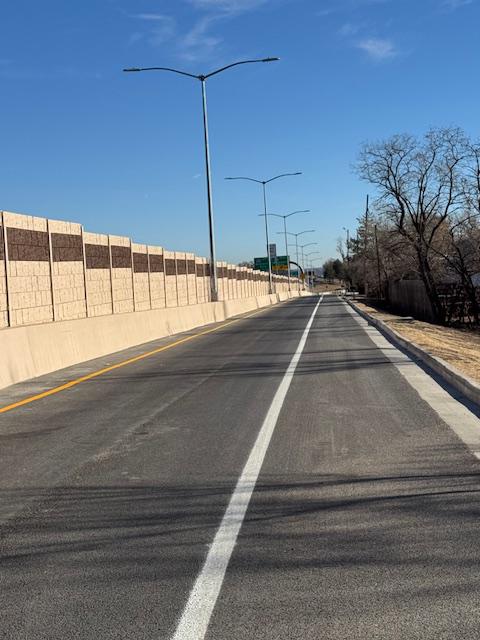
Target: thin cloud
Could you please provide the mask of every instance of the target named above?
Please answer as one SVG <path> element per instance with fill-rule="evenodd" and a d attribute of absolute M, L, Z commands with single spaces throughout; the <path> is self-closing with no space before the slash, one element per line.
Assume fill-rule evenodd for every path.
<path fill-rule="evenodd" d="M 454 11 L 463 7 L 469 5 L 473 3 L 473 0 L 443 0 L 442 7 L 447 10 L 452 11 Z"/>
<path fill-rule="evenodd" d="M 237 14 L 256 9 L 263 5 L 267 4 L 268 0 L 188 0 L 189 3 L 198 9 L 221 12 L 228 14 Z"/>
<path fill-rule="evenodd" d="M 254 11 L 268 4 L 273 4 L 279 0 L 182 0 L 196 12 L 196 18 L 188 30 L 179 30 L 175 21 L 172 17 L 161 13 L 150 12 L 146 13 L 130 14 L 129 17 L 145 25 L 144 30 L 136 29 L 129 37 L 128 44 L 132 45 L 141 40 L 145 40 L 154 47 L 162 46 L 166 42 L 173 42 L 176 55 L 181 59 L 192 62 L 201 61 L 207 61 L 219 52 L 224 42 L 224 38 L 212 30 L 221 23 L 233 19 L 245 13 Z"/>
<path fill-rule="evenodd" d="M 398 53 L 392 41 L 388 39 L 374 38 L 367 38 L 357 43 L 356 47 L 367 53 L 370 58 L 376 61 L 383 61 L 395 57 Z"/>
<path fill-rule="evenodd" d="M 343 37 L 349 37 L 355 35 L 361 30 L 361 26 L 356 24 L 348 23 L 346 23 L 339 29 L 338 34 Z"/>
<path fill-rule="evenodd" d="M 180 57 L 191 62 L 207 60 L 217 54 L 224 41 L 223 36 L 212 33 L 212 28 L 222 22 L 233 19 L 242 14 L 254 11 L 265 5 L 270 4 L 276 0 L 184 0 L 193 8 L 204 13 L 193 26 L 178 42 L 178 50 Z"/>
<path fill-rule="evenodd" d="M 178 44 L 181 57 L 187 60 L 192 61 L 208 59 L 224 40 L 220 37 L 212 35 L 209 32 L 213 23 L 219 20 L 220 16 L 211 15 L 205 16 L 198 21 L 181 39 Z"/>
<path fill-rule="evenodd" d="M 162 14 L 148 13 L 141 13 L 134 16 L 132 16 L 141 20 L 150 21 L 163 21 L 168 20 L 171 18 L 168 16 L 166 16 Z"/>
<path fill-rule="evenodd" d="M 129 16 L 149 25 L 147 30 L 143 32 L 137 31 L 132 34 L 129 39 L 129 44 L 131 45 L 145 38 L 152 46 L 158 46 L 172 39 L 176 34 L 176 22 L 171 16 L 155 13 L 142 13 Z"/>

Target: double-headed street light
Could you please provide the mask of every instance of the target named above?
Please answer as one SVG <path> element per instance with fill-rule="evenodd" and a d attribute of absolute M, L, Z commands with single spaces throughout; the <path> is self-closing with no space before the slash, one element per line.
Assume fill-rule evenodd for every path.
<path fill-rule="evenodd" d="M 218 301 L 218 292 L 216 262 L 216 253 L 214 227 L 213 206 L 210 160 L 208 124 L 206 90 L 206 80 L 230 68 L 241 65 L 255 63 L 279 61 L 278 57 L 268 57 L 270 58 L 239 61 L 223 67 L 206 74 L 195 75 L 184 71 L 171 68 L 159 67 L 137 68 L 127 68 L 122 71 L 127 72 L 158 71 L 165 71 L 175 73 L 201 81 L 203 112 L 203 119 L 206 171 L 208 208 L 209 232 L 210 254 L 210 267 L 211 301 Z"/>
<path fill-rule="evenodd" d="M 324 260 L 325 259 L 321 256 L 313 258 L 310 259 L 310 267 L 312 274 L 312 280 L 314 279 L 315 275 L 315 270 L 314 263 L 320 261 Z"/>
<path fill-rule="evenodd" d="M 303 245 L 299 245 L 300 250 L 301 248 L 302 256 L 302 266 L 305 273 L 305 257 L 304 250 L 306 247 L 313 246 L 318 244 L 318 242 L 312 242 Z"/>
<path fill-rule="evenodd" d="M 313 269 L 313 262 L 320 258 L 312 259 L 311 256 L 316 255 L 320 255 L 320 251 L 313 251 L 305 254 L 307 272 L 308 272 Z M 309 278 L 309 284 L 310 282 L 310 276 Z"/>
<path fill-rule="evenodd" d="M 311 242 L 303 245 L 299 245 L 300 250 L 301 248 L 302 254 L 302 267 L 305 260 L 305 258 L 304 249 L 310 246 L 313 246 L 318 244 L 318 242 Z"/>
<path fill-rule="evenodd" d="M 287 232 L 287 235 L 290 235 L 295 237 L 296 256 L 296 260 L 298 266 L 299 264 L 299 250 L 298 252 L 299 247 L 298 242 L 298 237 L 306 233 L 311 233 L 316 231 L 314 230 L 304 230 L 304 231 L 297 233 L 295 233 Z M 280 233 L 282 232 L 277 232 Z"/>
<path fill-rule="evenodd" d="M 262 185 L 263 189 L 264 213 L 265 222 L 266 244 L 268 262 L 269 278 L 269 294 L 273 293 L 272 275 L 271 258 L 269 247 L 268 215 L 267 210 L 266 185 L 282 177 L 302 175 L 302 172 L 296 172 L 294 173 L 289 173 L 281 174 L 267 180 L 261 180 L 248 177 L 227 177 L 226 180 L 248 180 Z"/>
<path fill-rule="evenodd" d="M 296 214 L 303 213 L 310 213 L 310 210 L 298 210 L 285 215 L 270 213 L 266 215 L 282 218 L 283 220 L 284 227 L 285 247 L 287 260 L 288 276 L 288 290 L 291 291 L 290 276 L 290 263 L 288 255 L 288 243 L 287 234 L 286 219 Z M 262 215 L 264 214 L 259 214 Z"/>

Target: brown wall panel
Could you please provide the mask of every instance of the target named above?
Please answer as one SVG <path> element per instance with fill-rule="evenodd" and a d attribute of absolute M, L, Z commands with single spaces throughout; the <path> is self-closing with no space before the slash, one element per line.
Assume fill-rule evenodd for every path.
<path fill-rule="evenodd" d="M 112 265 L 113 268 L 127 268 L 131 267 L 132 262 L 131 253 L 130 247 L 111 245 Z"/>
<path fill-rule="evenodd" d="M 146 253 L 142 253 L 134 252 L 133 255 L 133 264 L 135 273 L 148 273 L 148 257 Z"/>
<path fill-rule="evenodd" d="M 149 256 L 150 266 L 150 272 L 152 273 L 156 273 L 163 272 L 164 270 L 164 260 L 163 255 L 154 254 L 150 254 Z"/>
<path fill-rule="evenodd" d="M 87 269 L 109 269 L 110 267 L 109 247 L 105 245 L 87 244 L 85 246 L 85 260 Z"/>
<path fill-rule="evenodd" d="M 165 259 L 165 274 L 168 276 L 176 275 L 176 269 L 175 260 L 173 259 Z"/>
<path fill-rule="evenodd" d="M 185 275 L 186 273 L 186 260 L 184 259 L 177 259 L 177 274 L 180 275 Z"/>
<path fill-rule="evenodd" d="M 7 227 L 8 255 L 9 260 L 16 261 L 49 261 L 49 246 L 48 233 L 43 231 L 34 231 Z"/>
<path fill-rule="evenodd" d="M 83 261 L 83 248 L 82 237 L 78 235 L 62 233 L 51 233 L 52 251 L 52 257 L 54 262 L 75 261 Z"/>

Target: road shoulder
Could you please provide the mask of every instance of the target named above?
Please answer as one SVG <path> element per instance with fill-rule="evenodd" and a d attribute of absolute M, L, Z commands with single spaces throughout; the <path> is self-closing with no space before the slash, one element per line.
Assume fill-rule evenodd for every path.
<path fill-rule="evenodd" d="M 428 368 L 469 401 L 480 407 L 480 384 L 443 358 L 435 354 L 435 349 L 427 350 L 423 345 L 421 346 L 408 337 L 409 331 L 406 325 L 405 330 L 399 329 L 397 321 L 394 329 L 391 322 L 387 321 L 390 314 L 376 314 L 375 310 L 347 299 L 347 303 L 364 319 L 376 328 L 392 342 L 406 352 L 413 359 Z M 396 315 L 391 317 L 395 319 Z"/>

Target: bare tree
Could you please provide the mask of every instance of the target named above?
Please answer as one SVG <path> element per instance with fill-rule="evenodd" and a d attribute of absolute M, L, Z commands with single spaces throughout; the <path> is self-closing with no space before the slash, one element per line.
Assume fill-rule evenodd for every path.
<path fill-rule="evenodd" d="M 462 185 L 462 166 L 467 156 L 467 141 L 462 131 L 455 128 L 431 129 L 422 140 L 408 134 L 396 135 L 387 140 L 363 146 L 357 167 L 360 177 L 376 186 L 379 192 L 377 206 L 382 215 L 413 249 L 419 276 L 423 282 L 436 321 L 445 322 L 445 311 L 438 289 L 436 274 L 439 258 L 434 248 L 444 228 L 459 212 L 465 201 Z"/>

